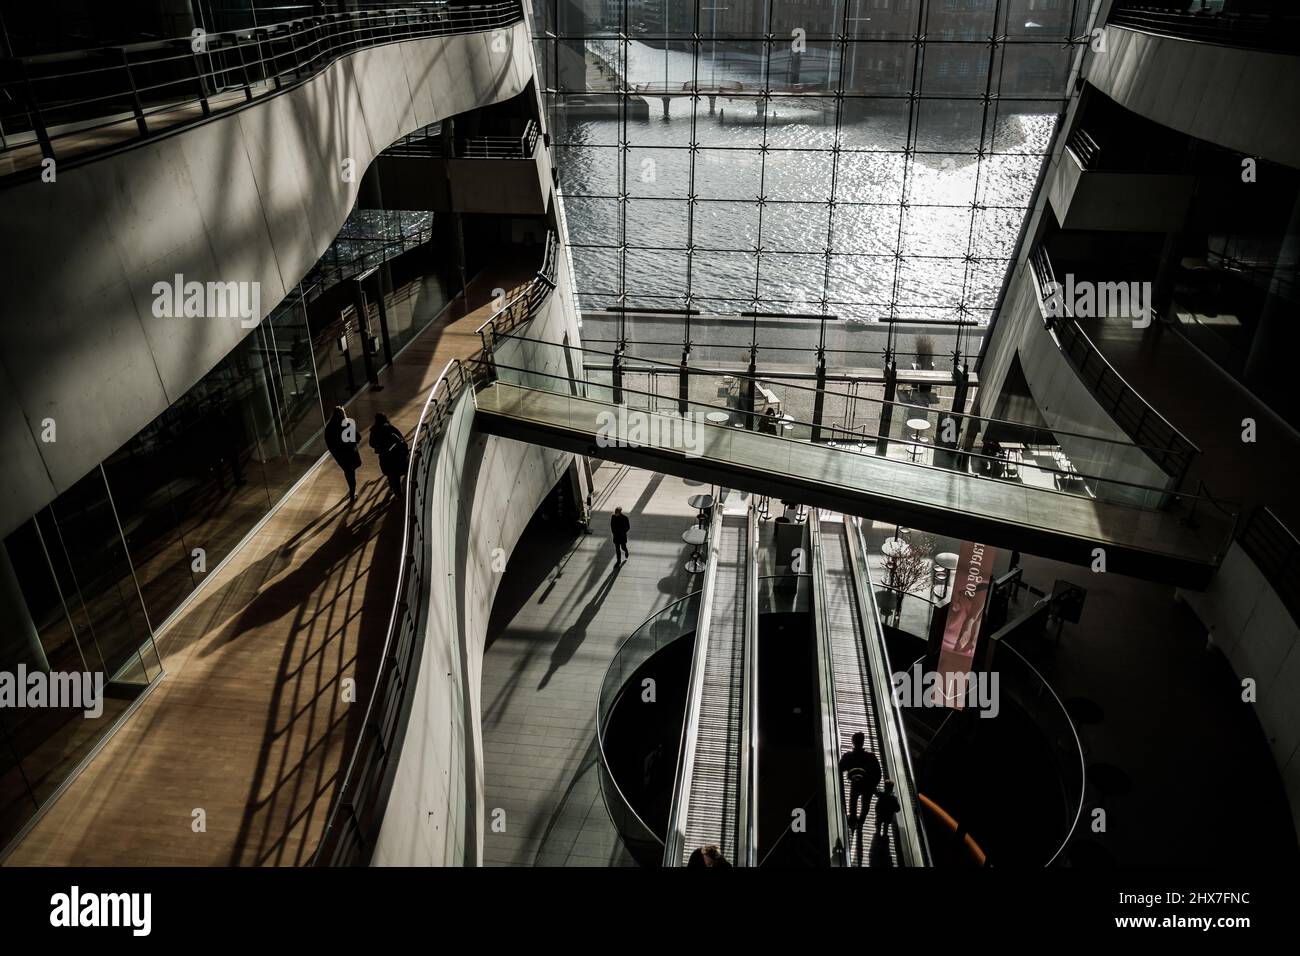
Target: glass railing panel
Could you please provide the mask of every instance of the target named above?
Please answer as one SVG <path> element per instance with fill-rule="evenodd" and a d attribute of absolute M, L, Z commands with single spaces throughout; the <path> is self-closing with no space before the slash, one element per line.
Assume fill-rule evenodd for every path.
<path fill-rule="evenodd" d="M 602 797 L 614 826 L 635 857 L 650 860 L 663 854 L 663 838 L 646 823 L 627 800 L 612 773 L 605 749 L 605 735 L 612 712 L 638 668 L 673 641 L 694 633 L 697 627 L 701 592 L 697 591 L 663 608 L 637 627 L 619 647 L 611 660 L 601 684 L 597 702 L 597 739 Z"/>
<path fill-rule="evenodd" d="M 631 444 L 647 444 L 679 451 L 682 432 L 701 443 L 700 454 L 742 466 L 760 465 L 769 470 L 785 468 L 789 474 L 804 470 L 803 449 L 810 440 L 845 453 L 876 455 L 879 451 L 879 438 L 836 426 L 798 420 L 789 415 L 749 412 L 728 406 L 670 397 L 662 390 L 650 393 L 631 387 L 626 375 L 618 388 L 612 369 L 600 372 L 611 384 L 596 397 L 582 380 L 510 366 L 498 357 L 495 364 L 497 380 L 562 395 L 585 394 L 614 412 L 618 432 Z M 922 468 L 955 471 L 979 479 L 1004 481 L 1032 491 L 1130 506 L 1139 512 L 1165 511 L 1173 507 L 1192 508 L 1197 496 L 1089 474 L 1069 460 L 1055 444 L 990 447 L 986 442 L 975 448 L 936 448 L 905 420 L 891 423 L 886 457 Z M 1015 520 L 1044 527 L 1055 527 L 1048 498 L 1031 508 L 1027 502 Z M 556 359 L 562 347 L 551 343 L 533 343 L 533 360 L 552 368 L 562 367 Z M 580 401 L 572 407 L 571 425 L 584 430 L 596 430 L 595 411 Z M 628 419 L 618 417 L 616 398 L 628 410 L 649 414 L 655 424 L 640 423 L 646 438 L 637 438 Z M 927 414 L 925 432 L 944 431 L 948 420 L 965 420 L 970 429 L 972 417 L 934 411 Z M 785 441 L 760 445 L 722 437 L 730 428 L 740 433 L 759 432 Z M 1098 448 L 1131 447 L 1112 440 L 1088 436 L 1083 442 L 1095 442 Z M 1221 535 L 1214 531 L 1210 552 L 1216 552 Z M 851 480 L 839 481 L 845 488 L 856 488 Z M 684 403 L 686 416 L 680 419 L 678 409 Z M 555 356 L 542 358 L 547 349 L 554 350 Z M 834 475 L 822 475 L 823 480 L 834 483 Z M 905 407 L 894 412 L 906 416 Z M 570 358 L 576 362 L 579 350 Z"/>

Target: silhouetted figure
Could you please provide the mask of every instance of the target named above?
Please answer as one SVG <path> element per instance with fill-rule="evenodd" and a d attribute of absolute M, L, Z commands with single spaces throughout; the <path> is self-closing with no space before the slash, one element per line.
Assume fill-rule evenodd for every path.
<path fill-rule="evenodd" d="M 882 790 L 877 794 L 876 815 L 876 837 L 883 839 L 888 839 L 888 830 L 900 808 L 899 802 L 894 790 L 894 782 L 890 779 L 885 779 Z"/>
<path fill-rule="evenodd" d="M 719 846 L 710 844 L 694 849 L 688 859 L 687 867 L 731 868 L 730 864 L 723 855 Z"/>
<path fill-rule="evenodd" d="M 844 753 L 839 760 L 839 770 L 848 785 L 848 801 L 849 805 L 848 826 L 851 831 L 859 831 L 867 814 L 871 798 L 880 781 L 882 772 L 878 759 L 874 754 L 864 748 L 865 735 L 861 731 L 852 735 L 852 748 Z"/>
<path fill-rule="evenodd" d="M 623 513 L 621 508 L 615 508 L 610 523 L 612 535 L 616 551 L 616 565 L 628 558 L 627 537 L 630 530 L 630 521 Z"/>
<path fill-rule="evenodd" d="M 409 466 L 409 448 L 401 432 L 389 422 L 385 415 L 377 413 L 370 432 L 369 445 L 376 452 L 382 472 L 388 480 L 391 493 L 395 497 L 400 497 L 402 492 L 402 477 L 407 473 Z"/>
<path fill-rule="evenodd" d="M 888 836 L 877 835 L 872 839 L 869 851 L 869 866 L 875 868 L 890 867 L 894 865 L 890 850 Z"/>
<path fill-rule="evenodd" d="M 774 435 L 778 433 L 778 416 L 774 407 L 769 405 L 766 410 L 760 421 L 760 431 L 765 433 Z"/>
<path fill-rule="evenodd" d="M 361 466 L 361 458 L 358 446 L 356 431 L 356 423 L 347 417 L 342 406 L 335 406 L 325 429 L 324 438 L 327 449 L 345 475 L 351 503 L 356 501 L 356 470 Z"/>

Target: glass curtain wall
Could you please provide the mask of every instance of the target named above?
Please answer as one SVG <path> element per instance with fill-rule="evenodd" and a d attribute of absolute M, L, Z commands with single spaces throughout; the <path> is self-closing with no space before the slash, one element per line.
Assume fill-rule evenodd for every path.
<path fill-rule="evenodd" d="M 0 550 L 0 616 L 8 623 L 0 636 L 0 675 L 100 673 L 105 685 L 102 714 L 88 718 L 80 708 L 18 707 L 0 697 L 0 850 L 13 838 L 163 669 L 152 635 L 323 454 L 324 408 L 348 401 L 366 381 L 360 374 L 351 387 L 317 363 L 318 352 L 335 361 L 341 303 L 355 303 L 352 279 L 411 250 L 414 257 L 394 266 L 400 286 L 385 285 L 392 344 L 395 352 L 428 325 L 448 301 L 446 277 L 425 268 L 433 261 L 430 213 L 358 210 L 308 278 L 203 379 L 87 476 L 3 540 Z M 380 273 L 376 270 L 362 287 L 376 329 Z"/>
<path fill-rule="evenodd" d="M 1074 0 L 534 0 L 534 23 L 586 341 L 597 349 L 623 343 L 630 354 L 675 361 L 689 344 L 691 362 L 738 364 L 756 347 L 759 365 L 810 371 L 821 323 L 789 316 L 830 316 L 824 343 L 829 368 L 880 368 L 888 351 L 900 368 L 943 367 L 950 357 L 973 358 L 993 313 L 1028 205 L 1066 100 L 1071 67 L 1086 37 L 1089 2 Z"/>

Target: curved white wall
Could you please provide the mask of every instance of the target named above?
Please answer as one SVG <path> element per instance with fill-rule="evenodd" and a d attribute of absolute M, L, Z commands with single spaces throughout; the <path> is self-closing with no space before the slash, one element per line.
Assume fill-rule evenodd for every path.
<path fill-rule="evenodd" d="M 1043 323 L 1031 269 L 1023 267 L 1014 272 L 1000 318 L 1019 333 L 1005 338 L 1002 345 L 1017 354 L 1035 403 L 1050 428 L 1102 437 L 1111 441 L 1098 441 L 1057 433 L 1059 443 L 1078 471 L 1086 475 L 1105 477 L 1108 481 L 1095 486 L 1099 499 L 1154 506 L 1156 497 L 1139 489 L 1126 487 L 1122 482 L 1163 489 L 1172 484 L 1172 478 L 1164 473 L 1150 457 L 1133 446 L 1130 438 L 1084 384 Z M 1000 393 L 1009 361 L 998 363 L 1004 373 L 996 383 L 984 383 L 986 389 L 992 384 Z"/>
<path fill-rule="evenodd" d="M 1084 71 L 1088 82 L 1126 108 L 1157 123 L 1209 142 L 1300 169 L 1300 142 L 1294 134 L 1294 117 L 1300 114 L 1300 57 L 1217 45 L 1156 35 L 1114 26 L 1105 27 L 1105 52 L 1090 51 Z"/>
<path fill-rule="evenodd" d="M 11 479 L 0 502 L 0 537 L 65 490 L 178 399 L 250 332 L 235 318 L 155 318 L 153 285 L 181 273 L 187 281 L 256 282 L 260 288 L 260 318 L 268 314 L 307 272 L 333 240 L 354 203 L 363 172 L 376 155 L 396 139 L 429 123 L 519 94 L 534 75 L 527 28 L 523 22 L 500 31 L 413 40 L 355 52 L 302 85 L 194 127 L 159 136 L 125 151 L 61 171 L 54 183 L 30 182 L 5 190 L 6 228 L 0 231 L 0 259 L 7 267 L 0 293 L 0 454 Z M 56 422 L 56 441 L 41 441 L 46 418 Z M 355 160 L 355 177 L 343 178 L 345 159 Z"/>
<path fill-rule="evenodd" d="M 467 393 L 460 399 L 451 422 L 439 442 L 426 519 L 429 530 L 431 602 L 411 712 L 372 864 L 406 866 L 479 865 L 482 855 L 484 820 L 481 730 L 481 672 L 488 622 L 503 568 L 533 514 L 574 457 L 567 453 L 483 435 L 473 425 L 473 401 Z M 565 253 L 562 248 L 556 271 L 557 286 L 543 310 L 526 329 L 529 336 L 559 343 L 566 333 L 576 346 L 578 333 Z"/>
<path fill-rule="evenodd" d="M 1220 648 L 1239 677 L 1255 681 L 1256 700 L 1251 705 L 1261 725 L 1283 780 L 1296 831 L 1300 835 L 1300 628 L 1255 562 L 1234 542 L 1209 587 L 1203 592 L 1179 592 L 1207 629 L 1209 642 Z"/>

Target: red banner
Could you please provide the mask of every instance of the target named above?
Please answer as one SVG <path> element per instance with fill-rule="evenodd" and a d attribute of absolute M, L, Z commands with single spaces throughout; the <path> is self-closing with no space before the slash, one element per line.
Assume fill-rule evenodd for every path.
<path fill-rule="evenodd" d="M 957 567 L 953 572 L 952 591 L 953 597 L 949 607 L 938 664 L 946 706 L 961 709 L 965 703 L 968 685 L 967 678 L 972 672 L 975 653 L 993 574 L 993 567 L 997 552 L 995 548 L 967 541 L 962 543 Z"/>

